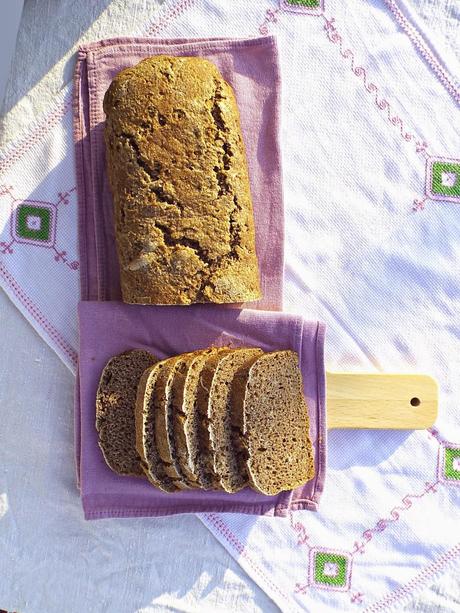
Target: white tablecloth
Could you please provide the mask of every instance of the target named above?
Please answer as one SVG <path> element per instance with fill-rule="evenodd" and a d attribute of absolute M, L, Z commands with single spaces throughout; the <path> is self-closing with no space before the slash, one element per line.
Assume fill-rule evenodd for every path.
<path fill-rule="evenodd" d="M 26 613 L 84 612 L 183 611 L 271 611 L 277 609 L 195 517 L 181 517 L 159 520 L 129 520 L 84 523 L 74 479 L 72 410 L 73 376 L 1 293 L 0 298 L 0 324 L 1 328 L 0 403 L 2 418 L 0 434 L 0 608 Z M 70 0 L 37 2 L 29 0 L 26 5 L 4 109 L 8 112 L 2 120 L 2 144 L 15 137 L 35 114 L 39 114 L 70 77 L 73 64 L 70 58 L 79 40 L 91 40 L 132 31 L 134 25 L 150 19 L 157 2 L 102 0 L 83 6 Z M 458 569 L 452 570 L 409 605 L 407 610 L 459 611 Z M 451 32 L 456 10 L 453 2 L 439 2 L 435 7 L 423 0 L 417 0 L 425 17 L 437 14 L 435 26 L 450 41 L 456 41 Z M 22 416 L 27 411 L 36 414 L 33 426 L 24 431 Z"/>

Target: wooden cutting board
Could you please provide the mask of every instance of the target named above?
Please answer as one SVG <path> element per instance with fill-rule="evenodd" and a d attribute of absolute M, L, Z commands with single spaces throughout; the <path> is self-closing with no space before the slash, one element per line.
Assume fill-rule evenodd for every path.
<path fill-rule="evenodd" d="M 424 429 L 432 426 L 436 420 L 438 408 L 438 384 L 432 377 L 425 375 L 389 374 L 360 374 L 326 373 L 327 425 L 329 429 L 345 428 L 374 429 Z"/>

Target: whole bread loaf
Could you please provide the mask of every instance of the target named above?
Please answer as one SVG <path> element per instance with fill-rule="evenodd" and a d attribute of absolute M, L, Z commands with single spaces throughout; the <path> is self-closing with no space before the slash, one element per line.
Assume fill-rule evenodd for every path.
<path fill-rule="evenodd" d="M 254 221 L 245 149 L 241 134 L 238 109 L 233 91 L 214 64 L 202 58 L 155 56 L 119 73 L 112 82 L 104 98 L 106 150 L 108 175 L 115 206 L 115 225 L 123 301 L 131 303 L 154 304 L 187 304 L 200 302 L 235 303 L 255 300 L 261 297 L 255 243 Z"/>

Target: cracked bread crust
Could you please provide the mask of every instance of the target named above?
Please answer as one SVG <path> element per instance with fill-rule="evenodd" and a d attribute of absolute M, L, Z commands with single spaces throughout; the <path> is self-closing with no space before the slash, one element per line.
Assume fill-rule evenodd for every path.
<path fill-rule="evenodd" d="M 256 300 L 261 297 L 252 205 L 244 144 L 242 140 L 237 105 L 232 89 L 223 79 L 216 66 L 204 58 L 155 56 L 119 73 L 112 82 L 104 97 L 104 110 L 107 116 L 105 132 L 108 174 L 115 206 L 115 224 L 123 301 L 131 303 L 156 304 L 187 304 L 199 302 L 234 303 Z"/>

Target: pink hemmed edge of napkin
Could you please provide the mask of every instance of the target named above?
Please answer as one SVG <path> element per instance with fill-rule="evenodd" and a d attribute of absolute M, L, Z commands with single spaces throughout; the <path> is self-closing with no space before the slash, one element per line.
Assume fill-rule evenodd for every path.
<path fill-rule="evenodd" d="M 79 310 L 81 337 L 80 345 L 79 384 L 80 403 L 77 394 L 75 412 L 81 416 L 81 434 L 80 481 L 83 506 L 86 519 L 117 517 L 152 516 L 202 512 L 232 512 L 284 516 L 291 510 L 316 509 L 324 484 L 326 457 L 325 380 L 323 351 L 325 326 L 317 322 L 307 322 L 295 315 L 257 310 L 219 309 L 206 305 L 196 305 L 189 307 L 148 307 L 112 302 L 86 302 L 80 303 Z M 303 486 L 273 497 L 260 494 L 249 489 L 233 494 L 192 490 L 175 494 L 165 494 L 142 479 L 116 476 L 106 465 L 99 447 L 95 423 L 95 396 L 101 371 L 110 357 L 130 348 L 143 348 L 151 351 L 160 358 L 212 345 L 226 345 L 230 343 L 235 346 L 259 346 L 266 350 L 292 349 L 298 352 L 304 387 L 304 394 L 309 408 L 311 436 L 314 448 L 316 473 L 315 478 Z"/>
<path fill-rule="evenodd" d="M 256 226 L 256 241 L 263 296 L 261 300 L 245 305 L 252 309 L 278 310 L 282 308 L 284 220 L 279 139 L 280 76 L 276 43 L 272 36 L 246 39 L 150 39 L 122 38 L 99 41 L 79 49 L 74 78 L 74 132 L 79 213 L 79 239 L 81 294 L 82 300 L 119 300 L 121 295 L 112 212 L 112 200 L 106 177 L 103 130 L 105 117 L 102 106 L 103 97 L 113 77 L 122 69 L 135 64 L 145 57 L 163 53 L 174 55 L 199 55 L 213 61 L 234 89 L 240 113 L 242 131 L 247 153 Z"/>

